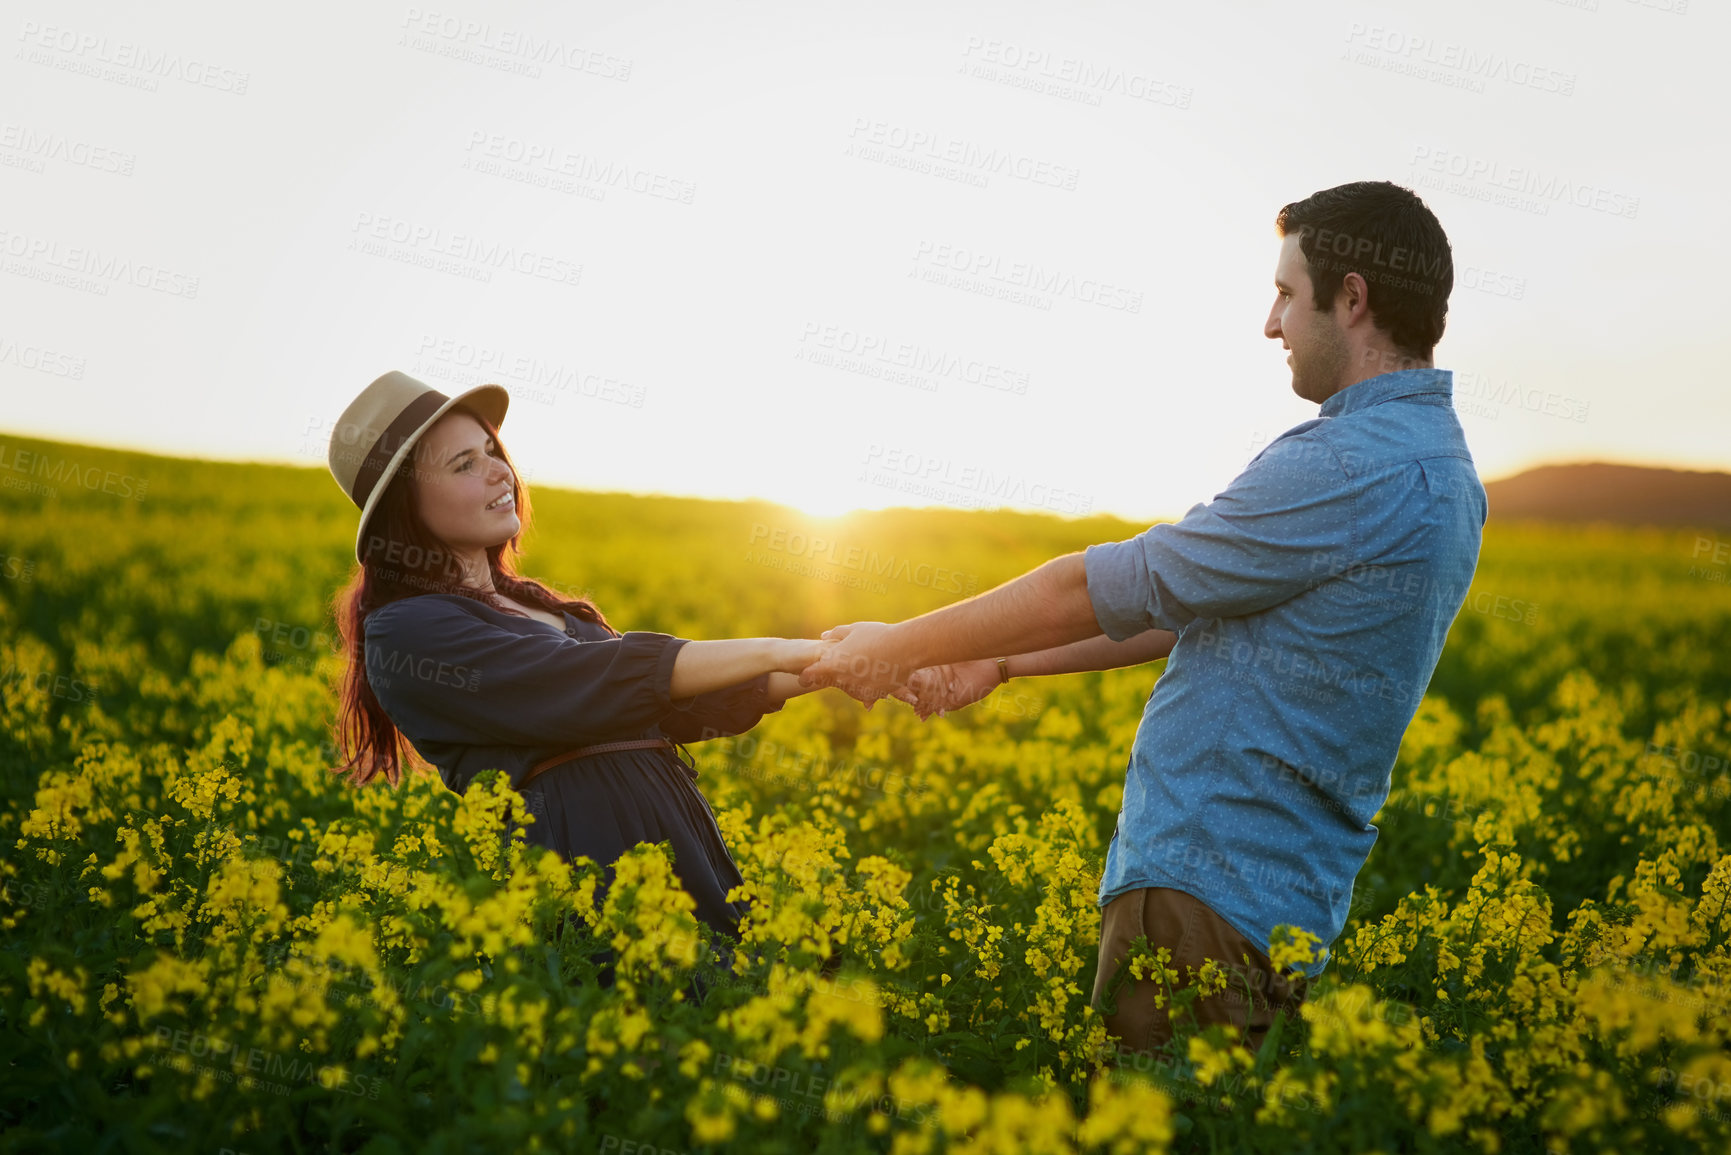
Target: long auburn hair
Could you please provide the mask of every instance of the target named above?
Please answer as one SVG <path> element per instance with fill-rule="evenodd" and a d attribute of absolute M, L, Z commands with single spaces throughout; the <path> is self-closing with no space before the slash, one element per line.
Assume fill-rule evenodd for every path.
<path fill-rule="evenodd" d="M 365 620 L 367 613 L 403 598 L 438 593 L 466 596 L 509 614 L 524 616 L 493 593 L 468 584 L 456 552 L 429 529 L 414 507 L 419 443 L 389 480 L 369 521 L 362 558 L 346 585 L 333 598 L 332 607 L 347 663 L 342 679 L 335 737 L 341 765 L 327 768 L 357 786 L 369 784 L 380 772 L 393 787 L 399 784 L 404 760 L 421 773 L 431 769 L 383 709 L 368 680 L 365 658 Z M 568 611 L 583 620 L 599 624 L 615 637 L 618 633 L 588 598 L 558 596 L 537 580 L 518 574 L 515 563 L 521 539 L 531 526 L 530 494 L 489 420 L 465 406 L 452 407 L 474 418 L 496 442 L 497 452 L 511 470 L 513 495 L 520 523 L 519 533 L 485 551 L 495 591 L 547 611 Z"/>

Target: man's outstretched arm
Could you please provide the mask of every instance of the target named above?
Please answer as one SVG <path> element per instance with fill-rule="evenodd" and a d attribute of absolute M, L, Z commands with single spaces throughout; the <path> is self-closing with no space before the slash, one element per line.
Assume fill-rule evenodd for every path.
<path fill-rule="evenodd" d="M 922 667 L 1006 654 L 1038 651 L 1090 639 L 1103 632 L 1089 597 L 1082 551 L 1059 556 L 1016 578 L 982 594 L 896 624 L 858 623 L 824 658 L 807 669 L 801 679 L 827 685 L 839 685 L 858 696 L 883 697 Z"/>

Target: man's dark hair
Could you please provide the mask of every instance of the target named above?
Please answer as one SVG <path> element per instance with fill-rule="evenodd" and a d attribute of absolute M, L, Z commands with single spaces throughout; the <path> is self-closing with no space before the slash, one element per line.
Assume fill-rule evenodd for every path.
<path fill-rule="evenodd" d="M 1358 272 L 1369 285 L 1369 306 L 1373 322 L 1388 334 L 1399 352 L 1427 360 L 1444 331 L 1448 297 L 1454 283 L 1450 244 L 1437 218 L 1418 196 L 1409 189 L 1384 181 L 1360 181 L 1325 189 L 1281 208 L 1274 223 L 1282 239 L 1296 230 L 1309 269 L 1315 308 L 1329 310 L 1347 272 Z"/>

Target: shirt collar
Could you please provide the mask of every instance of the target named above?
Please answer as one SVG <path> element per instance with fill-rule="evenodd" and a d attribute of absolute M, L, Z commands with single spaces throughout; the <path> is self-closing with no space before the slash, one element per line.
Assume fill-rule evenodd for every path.
<path fill-rule="evenodd" d="M 1364 379 L 1337 392 L 1322 403 L 1319 415 L 1325 417 L 1339 417 L 1378 403 L 1421 394 L 1434 394 L 1452 398 L 1452 371 L 1433 367 L 1395 371 Z"/>

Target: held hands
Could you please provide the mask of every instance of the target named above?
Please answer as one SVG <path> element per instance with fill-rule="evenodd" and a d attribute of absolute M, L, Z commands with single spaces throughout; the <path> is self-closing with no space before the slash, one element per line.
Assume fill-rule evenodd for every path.
<path fill-rule="evenodd" d="M 916 671 L 895 695 L 913 707 L 924 721 L 935 714 L 940 717 L 952 710 L 959 710 L 984 698 L 1001 683 L 997 663 L 992 658 L 934 666 Z"/>
<path fill-rule="evenodd" d="M 833 686 L 843 690 L 870 708 L 881 698 L 893 696 L 911 705 L 923 720 L 975 703 L 999 684 L 997 663 L 990 659 L 933 666 L 904 672 L 895 660 L 889 625 L 879 622 L 860 622 L 831 628 L 821 636 L 827 651 L 800 675 L 802 685 Z"/>
<path fill-rule="evenodd" d="M 801 673 L 801 684 L 811 686 L 832 686 L 843 690 L 869 707 L 883 697 L 891 696 L 911 671 L 902 672 L 889 657 L 888 636 L 892 627 L 882 622 L 859 622 L 830 628 L 821 635 L 821 640 L 828 644 L 825 652 Z"/>

